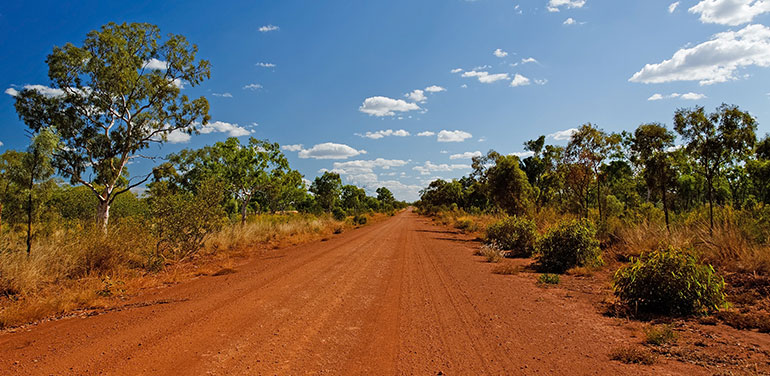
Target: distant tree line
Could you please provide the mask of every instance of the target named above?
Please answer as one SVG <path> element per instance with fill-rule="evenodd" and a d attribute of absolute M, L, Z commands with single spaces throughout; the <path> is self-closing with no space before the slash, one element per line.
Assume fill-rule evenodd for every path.
<path fill-rule="evenodd" d="M 533 155 L 523 158 L 490 151 L 486 155 L 472 159 L 473 172 L 468 176 L 453 181 L 437 180 L 421 191 L 418 207 L 425 211 L 460 209 L 470 212 L 501 211 L 514 215 L 550 208 L 587 217 L 591 215 L 600 223 L 611 217 L 643 216 L 660 210 L 668 227 L 672 213 L 681 213 L 707 206 L 710 226 L 714 226 L 714 206 L 729 205 L 736 209 L 762 207 L 770 202 L 770 138 L 756 139 L 756 119 L 736 106 L 723 104 L 711 113 L 700 107 L 675 111 L 673 131 L 660 123 L 642 124 L 632 132 L 608 133 L 590 123 L 583 125 L 573 133 L 567 146 L 545 145 L 545 136 L 525 142 L 523 147 Z M 681 139 L 682 145 L 675 144 L 676 134 Z"/>

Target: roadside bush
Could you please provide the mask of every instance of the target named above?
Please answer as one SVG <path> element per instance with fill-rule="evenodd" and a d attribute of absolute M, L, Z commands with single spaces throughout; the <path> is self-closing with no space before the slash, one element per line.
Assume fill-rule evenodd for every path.
<path fill-rule="evenodd" d="M 537 235 L 535 223 L 531 220 L 516 216 L 511 216 L 503 219 L 488 226 L 487 231 L 487 241 L 496 244 L 502 249 L 508 251 L 508 255 L 512 257 L 529 257 L 532 255 Z"/>
<path fill-rule="evenodd" d="M 459 229 L 465 232 L 473 232 L 478 230 L 478 226 L 472 218 L 465 217 L 461 217 L 456 220 L 455 224 L 455 228 Z"/>
<path fill-rule="evenodd" d="M 357 225 L 363 225 L 367 223 L 367 219 L 366 215 L 358 214 L 353 217 L 353 223 Z"/>
<path fill-rule="evenodd" d="M 712 266 L 699 263 L 695 256 L 687 252 L 671 248 L 642 254 L 639 258 L 634 258 L 630 264 L 618 270 L 614 277 L 614 293 L 624 303 L 638 311 L 674 315 L 687 315 L 708 312 L 716 309 L 725 302 L 724 280 L 716 274 Z"/>
<path fill-rule="evenodd" d="M 332 211 L 332 215 L 335 220 L 339 221 L 343 221 L 345 220 L 347 216 L 345 212 L 342 208 L 338 207 L 334 207 Z"/>
<path fill-rule="evenodd" d="M 559 284 L 560 280 L 560 276 L 557 274 L 544 273 L 539 276 L 537 280 L 539 284 L 544 285 L 552 285 Z"/>
<path fill-rule="evenodd" d="M 593 224 L 586 220 L 573 220 L 563 222 L 548 230 L 538 244 L 538 265 L 542 272 L 562 273 L 571 268 L 578 266 L 598 266 L 603 264 L 599 243 L 596 237 L 596 230 Z"/>

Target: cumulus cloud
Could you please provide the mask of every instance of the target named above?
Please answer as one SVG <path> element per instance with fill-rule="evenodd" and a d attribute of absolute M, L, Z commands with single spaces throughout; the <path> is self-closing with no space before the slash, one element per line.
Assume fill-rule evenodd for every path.
<path fill-rule="evenodd" d="M 464 131 L 458 130 L 451 131 L 447 130 L 442 130 L 438 133 L 437 140 L 439 142 L 461 142 L 473 137 L 470 133 Z"/>
<path fill-rule="evenodd" d="M 198 129 L 201 134 L 219 133 L 226 133 L 230 137 L 239 137 L 248 135 L 252 133 L 251 131 L 237 124 L 230 123 L 219 121 L 215 121 L 202 126 Z"/>
<path fill-rule="evenodd" d="M 770 1 L 766 0 L 703 0 L 689 9 L 689 13 L 700 14 L 700 22 L 707 23 L 735 26 L 750 22 L 757 16 L 770 11 Z"/>
<path fill-rule="evenodd" d="M 563 22 L 563 25 L 574 25 L 579 23 L 574 19 L 570 17 Z"/>
<path fill-rule="evenodd" d="M 406 112 L 421 109 L 416 103 L 410 103 L 400 99 L 395 99 L 382 96 L 373 96 L 375 97 L 366 98 L 361 106 L 359 107 L 359 111 L 370 115 L 379 117 L 386 116 L 393 116 L 397 112 Z"/>
<path fill-rule="evenodd" d="M 233 96 L 231 93 L 227 92 L 223 93 L 212 93 L 212 95 L 217 97 L 232 98 Z"/>
<path fill-rule="evenodd" d="M 530 85 L 531 82 L 530 79 L 524 76 L 517 73 L 509 85 L 513 87 Z"/>
<path fill-rule="evenodd" d="M 435 134 L 435 132 L 429 131 L 418 132 L 417 136 L 423 137 L 427 137 L 434 136 Z"/>
<path fill-rule="evenodd" d="M 279 27 L 271 24 L 263 26 L 262 26 L 258 29 L 259 31 L 264 33 L 274 31 L 276 31 L 280 29 Z"/>
<path fill-rule="evenodd" d="M 456 74 L 454 73 L 459 73 L 463 71 L 464 70 L 460 68 L 456 68 L 451 70 L 451 73 Z"/>
<path fill-rule="evenodd" d="M 552 133 L 548 135 L 548 137 L 558 141 L 570 140 L 572 136 L 578 130 L 575 128 L 571 128 L 569 129 L 563 130 Z"/>
<path fill-rule="evenodd" d="M 301 144 L 292 144 L 288 145 L 285 145 L 281 146 L 281 149 L 286 151 L 293 152 L 297 152 L 303 150 L 303 145 Z"/>
<path fill-rule="evenodd" d="M 499 58 L 502 58 L 507 56 L 508 54 L 509 53 L 499 48 L 497 48 L 494 52 L 493 50 L 493 55 Z"/>
<path fill-rule="evenodd" d="M 727 31 L 716 34 L 708 41 L 689 48 L 683 48 L 674 53 L 672 58 L 656 64 L 647 64 L 630 78 L 630 82 L 651 83 L 662 83 L 676 81 L 698 81 L 702 85 L 725 82 L 736 79 L 735 72 L 740 68 L 754 65 L 762 67 L 770 66 L 770 29 L 762 24 L 749 25 L 738 31 Z"/>
<path fill-rule="evenodd" d="M 469 165 L 461 164 L 435 164 L 430 161 L 426 161 L 423 165 L 413 167 L 413 170 L 417 171 L 422 175 L 429 175 L 436 172 L 450 172 L 455 170 L 464 169 L 468 169 L 471 167 Z"/>
<path fill-rule="evenodd" d="M 47 97 L 57 97 L 62 96 L 65 94 L 63 90 L 56 88 L 52 88 L 47 86 L 35 84 L 36 85 L 27 85 L 23 86 L 23 90 L 33 90 Z M 19 91 L 13 87 L 9 87 L 4 92 L 9 95 L 14 97 L 18 95 Z"/>
<path fill-rule="evenodd" d="M 534 58 L 531 57 L 527 58 L 523 58 L 521 61 L 522 64 L 533 63 L 537 63 L 538 61 Z"/>
<path fill-rule="evenodd" d="M 264 62 L 260 62 L 254 65 L 265 68 L 272 68 L 276 67 L 276 64 Z"/>
<path fill-rule="evenodd" d="M 546 8 L 550 12 L 559 12 L 561 8 L 582 8 L 585 4 L 587 0 L 550 0 Z"/>
<path fill-rule="evenodd" d="M 328 142 L 315 145 L 309 149 L 301 149 L 298 154 L 299 158 L 308 159 L 306 158 L 319 159 L 345 159 L 359 155 L 366 154 L 366 150 L 357 150 L 347 145 Z"/>
<path fill-rule="evenodd" d="M 378 158 L 373 160 L 355 160 L 343 162 L 334 162 L 332 171 L 341 174 L 349 174 L 347 175 L 358 174 L 373 173 L 375 169 L 382 169 L 387 170 L 392 168 L 401 167 L 409 163 L 407 162 L 409 161 Z"/>
<path fill-rule="evenodd" d="M 668 95 L 664 95 L 657 93 L 654 94 L 647 99 L 649 101 L 656 101 L 660 100 L 667 99 L 679 98 L 685 100 L 698 100 L 706 98 L 706 95 L 692 92 L 689 92 L 684 94 L 674 93 Z"/>
<path fill-rule="evenodd" d="M 447 90 L 443 87 L 435 85 L 432 85 L 425 88 L 425 91 L 432 93 L 434 93 L 446 91 Z"/>
<path fill-rule="evenodd" d="M 461 77 L 475 77 L 482 83 L 493 83 L 497 81 L 504 80 L 509 80 L 510 78 L 508 73 L 504 73 L 490 74 L 485 71 L 480 71 L 474 70 L 472 71 L 464 72 Z"/>
<path fill-rule="evenodd" d="M 263 87 L 261 84 L 254 83 L 250 84 L 244 85 L 242 89 L 247 90 L 251 90 L 253 91 L 261 89 Z"/>
<path fill-rule="evenodd" d="M 401 137 L 406 137 L 411 135 L 408 131 L 402 129 L 398 130 L 386 129 L 388 130 L 380 130 L 373 132 L 367 132 L 364 134 L 356 134 L 357 136 L 362 137 L 373 139 L 380 139 L 386 137 L 392 136 Z"/>
<path fill-rule="evenodd" d="M 424 102 L 428 99 L 425 95 L 423 90 L 419 89 L 416 89 L 410 93 L 406 94 L 405 97 L 414 102 L 420 102 L 420 103 Z"/>
<path fill-rule="evenodd" d="M 179 143 L 184 143 L 188 142 L 191 138 L 191 135 L 180 130 L 175 130 L 167 134 L 167 142 L 174 144 Z"/>
<path fill-rule="evenodd" d="M 525 158 L 529 157 L 534 155 L 534 152 L 530 151 L 526 151 L 524 152 L 515 152 L 508 154 L 511 155 L 516 156 L 522 159 Z"/>
<path fill-rule="evenodd" d="M 166 61 L 162 61 L 155 58 L 151 58 L 150 60 L 144 62 L 143 68 L 145 69 L 156 70 L 167 70 L 168 68 L 168 64 Z"/>
<path fill-rule="evenodd" d="M 454 154 L 449 157 L 451 160 L 462 159 L 471 159 L 474 157 L 479 157 L 483 155 L 480 151 L 476 151 L 474 152 L 466 152 L 458 154 Z"/>
<path fill-rule="evenodd" d="M 669 13 L 673 13 L 677 8 L 680 3 L 680 1 L 675 1 L 677 2 L 671 3 L 668 7 L 668 11 Z"/>
<path fill-rule="evenodd" d="M 16 88 L 9 87 L 11 88 L 7 88 L 4 92 L 9 95 L 14 97 L 18 95 L 18 90 L 14 89 Z"/>

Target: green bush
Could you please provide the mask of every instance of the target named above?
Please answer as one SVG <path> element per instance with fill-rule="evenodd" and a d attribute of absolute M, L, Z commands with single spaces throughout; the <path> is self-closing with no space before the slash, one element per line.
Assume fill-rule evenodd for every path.
<path fill-rule="evenodd" d="M 342 208 L 338 207 L 334 207 L 332 211 L 332 215 L 334 219 L 339 221 L 343 221 L 345 220 L 347 216 L 345 212 Z"/>
<path fill-rule="evenodd" d="M 586 220 L 574 220 L 563 222 L 552 228 L 543 236 L 538 245 L 538 265 L 542 272 L 563 273 L 570 268 L 578 266 L 598 266 L 603 264 L 599 243 L 596 237 L 596 230 L 593 224 Z"/>
<path fill-rule="evenodd" d="M 699 263 L 695 256 L 687 252 L 669 248 L 644 254 L 616 272 L 614 278 L 614 293 L 624 303 L 637 311 L 676 315 L 685 315 L 707 312 L 716 309 L 725 302 L 724 280 L 716 274 L 712 266 Z"/>
<path fill-rule="evenodd" d="M 366 215 L 360 214 L 359 215 L 355 215 L 353 218 L 353 223 L 357 225 L 363 225 L 367 223 L 367 219 Z"/>
<path fill-rule="evenodd" d="M 503 219 L 488 226 L 487 231 L 487 241 L 495 244 L 504 250 L 508 251 L 508 255 L 512 257 L 530 257 L 532 254 L 537 236 L 535 223 L 528 219 L 515 216 L 511 216 Z"/>
<path fill-rule="evenodd" d="M 538 283 L 543 285 L 554 284 L 552 285 L 559 284 L 560 280 L 560 276 L 557 274 L 543 273 L 545 274 L 541 274 L 538 278 Z"/>

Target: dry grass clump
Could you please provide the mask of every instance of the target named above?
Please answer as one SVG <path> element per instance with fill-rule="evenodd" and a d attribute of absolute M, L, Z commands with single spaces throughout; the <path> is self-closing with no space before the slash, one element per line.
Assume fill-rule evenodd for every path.
<path fill-rule="evenodd" d="M 678 338 L 678 333 L 676 333 L 670 325 L 649 325 L 643 329 L 644 333 L 645 333 L 646 343 L 659 346 L 667 344 L 676 342 Z"/>
<path fill-rule="evenodd" d="M 515 275 L 521 272 L 522 268 L 510 262 L 501 262 L 491 271 L 495 274 L 506 275 Z"/>
<path fill-rule="evenodd" d="M 492 263 L 498 263 L 504 259 L 504 251 L 500 250 L 499 248 L 492 244 L 493 245 L 484 245 L 477 251 L 477 255 L 478 254 L 485 257 L 487 262 Z"/>
<path fill-rule="evenodd" d="M 748 314 L 732 311 L 722 311 L 717 314 L 718 318 L 726 324 L 740 330 L 747 330 L 756 329 L 760 332 L 765 333 L 770 333 L 770 315 L 759 313 Z"/>
<path fill-rule="evenodd" d="M 619 361 L 626 364 L 634 364 L 651 365 L 655 363 L 655 357 L 649 350 L 639 347 L 626 346 L 615 349 L 611 352 L 610 357 L 613 360 Z"/>

